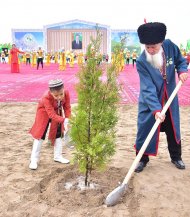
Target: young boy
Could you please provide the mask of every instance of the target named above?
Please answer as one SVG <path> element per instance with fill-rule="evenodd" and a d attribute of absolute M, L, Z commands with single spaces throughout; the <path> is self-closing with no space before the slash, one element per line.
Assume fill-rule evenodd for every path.
<path fill-rule="evenodd" d="M 45 138 L 50 122 L 51 124 L 48 138 L 54 146 L 54 161 L 62 163 L 69 163 L 69 160 L 62 157 L 62 137 L 64 131 L 68 130 L 68 119 L 71 114 L 71 110 L 69 92 L 66 90 L 64 90 L 64 85 L 61 79 L 54 80 L 49 80 L 49 90 L 41 99 L 38 105 L 36 115 L 35 121 L 30 131 L 30 133 L 34 139 L 29 168 L 32 169 L 37 169 L 39 160 L 42 143 Z M 64 117 L 62 116 L 64 111 Z"/>

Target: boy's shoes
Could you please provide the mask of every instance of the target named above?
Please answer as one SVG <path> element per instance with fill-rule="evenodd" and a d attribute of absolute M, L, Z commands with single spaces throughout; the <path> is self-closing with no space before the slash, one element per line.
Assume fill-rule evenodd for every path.
<path fill-rule="evenodd" d="M 172 163 L 179 169 L 185 169 L 185 165 L 182 160 L 171 160 Z"/>
<path fill-rule="evenodd" d="M 33 170 L 36 170 L 38 166 L 37 163 L 38 162 L 30 162 L 29 168 Z"/>
<path fill-rule="evenodd" d="M 56 162 L 59 162 L 65 164 L 67 164 L 71 162 L 69 160 L 62 157 L 58 157 L 60 158 L 54 158 L 55 163 Z"/>
<path fill-rule="evenodd" d="M 135 170 L 136 173 L 142 172 L 144 168 L 145 166 L 146 168 L 146 163 L 142 161 L 143 162 L 139 162 Z"/>

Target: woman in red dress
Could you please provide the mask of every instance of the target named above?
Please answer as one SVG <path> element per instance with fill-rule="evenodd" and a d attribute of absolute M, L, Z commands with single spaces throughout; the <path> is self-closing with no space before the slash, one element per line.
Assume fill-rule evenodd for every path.
<path fill-rule="evenodd" d="M 20 72 L 19 65 L 18 54 L 20 53 L 24 54 L 24 52 L 20 51 L 16 46 L 15 44 L 12 44 L 12 49 L 10 50 L 11 60 L 11 72 L 14 73 L 18 73 Z"/>

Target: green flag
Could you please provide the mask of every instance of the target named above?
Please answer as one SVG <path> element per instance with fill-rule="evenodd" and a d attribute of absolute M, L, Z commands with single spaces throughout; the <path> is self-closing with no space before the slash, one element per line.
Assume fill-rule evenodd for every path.
<path fill-rule="evenodd" d="M 186 52 L 190 52 L 190 38 L 188 41 L 187 39 Z"/>

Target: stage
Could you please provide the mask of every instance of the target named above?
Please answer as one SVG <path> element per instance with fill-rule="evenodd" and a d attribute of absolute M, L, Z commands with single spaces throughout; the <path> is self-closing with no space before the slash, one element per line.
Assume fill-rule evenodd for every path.
<path fill-rule="evenodd" d="M 60 78 L 64 81 L 65 87 L 70 93 L 71 103 L 77 103 L 77 95 L 75 89 L 75 85 L 77 82 L 76 73 L 80 70 L 76 63 L 72 69 L 68 65 L 65 71 L 58 71 L 58 64 L 52 64 L 49 66 L 45 65 L 43 69 L 39 68 L 39 70 L 33 68 L 28 65 L 22 64 L 20 66 L 20 73 L 10 73 L 10 64 L 4 64 L 0 63 L 0 102 L 38 102 L 43 93 L 48 89 L 48 81 L 56 78 Z M 126 66 L 123 71 L 119 73 L 118 82 L 122 87 L 120 94 L 121 98 L 120 104 L 136 104 L 138 100 L 139 92 L 139 77 L 135 66 L 133 69 L 132 65 Z M 179 101 L 181 106 L 186 106 L 190 105 L 190 78 L 182 87 L 179 92 Z"/>

